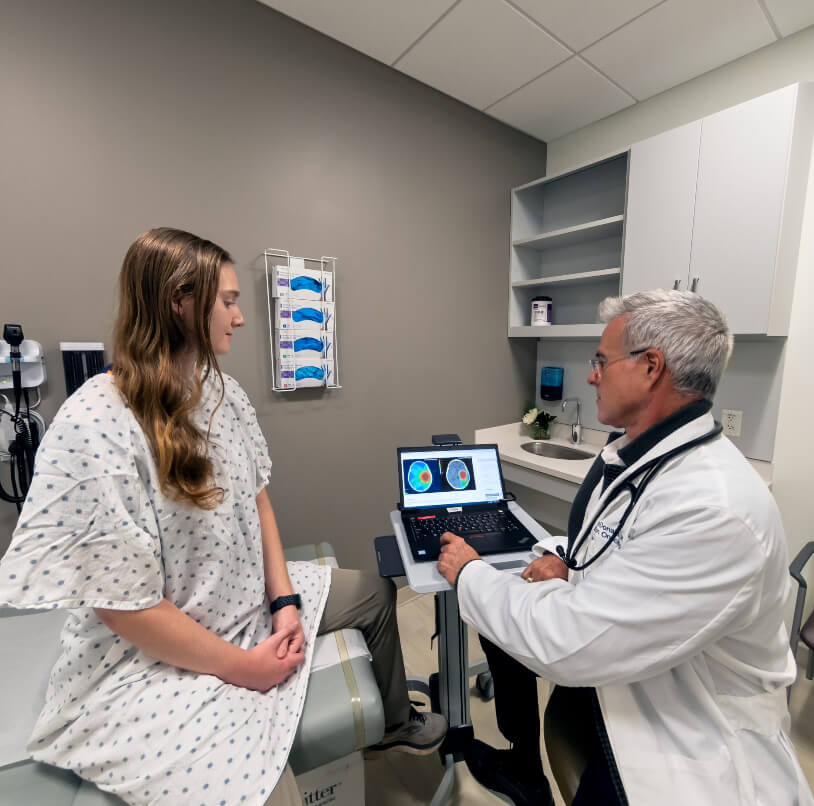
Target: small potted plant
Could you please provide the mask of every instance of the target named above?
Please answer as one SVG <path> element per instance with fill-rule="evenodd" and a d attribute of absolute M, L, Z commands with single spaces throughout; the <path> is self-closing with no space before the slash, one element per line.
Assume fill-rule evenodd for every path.
<path fill-rule="evenodd" d="M 548 414 L 547 412 L 541 411 L 529 403 L 522 418 L 522 423 L 530 427 L 532 438 L 536 440 L 545 440 L 550 439 L 550 434 L 549 429 L 552 422 L 556 420 L 556 416 Z"/>

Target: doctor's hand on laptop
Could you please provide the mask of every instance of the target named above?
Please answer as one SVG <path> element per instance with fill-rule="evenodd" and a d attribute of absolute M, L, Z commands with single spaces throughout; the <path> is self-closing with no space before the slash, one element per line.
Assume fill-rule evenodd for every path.
<path fill-rule="evenodd" d="M 560 578 L 568 581 L 568 568 L 561 558 L 553 554 L 546 554 L 530 563 L 520 576 L 529 583 L 543 581 L 555 578 Z"/>
<path fill-rule="evenodd" d="M 441 547 L 437 568 L 442 575 L 451 585 L 456 586 L 458 576 L 463 567 L 469 562 L 481 558 L 477 551 L 473 548 L 462 538 L 450 532 L 445 532 L 440 539 Z M 522 572 L 521 577 L 530 583 L 556 578 L 568 579 L 568 569 L 564 562 L 556 555 L 548 554 L 535 560 Z"/>
<path fill-rule="evenodd" d="M 442 576 L 452 585 L 456 585 L 458 575 L 463 567 L 469 562 L 481 558 L 477 551 L 473 548 L 462 538 L 448 531 L 442 534 L 440 538 L 440 554 L 437 567 Z"/>

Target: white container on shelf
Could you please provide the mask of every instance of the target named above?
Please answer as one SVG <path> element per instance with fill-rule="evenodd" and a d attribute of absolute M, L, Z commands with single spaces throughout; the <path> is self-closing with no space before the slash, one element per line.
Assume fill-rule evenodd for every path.
<path fill-rule="evenodd" d="M 550 326 L 552 323 L 552 299 L 548 296 L 536 296 L 531 303 L 531 326 Z"/>

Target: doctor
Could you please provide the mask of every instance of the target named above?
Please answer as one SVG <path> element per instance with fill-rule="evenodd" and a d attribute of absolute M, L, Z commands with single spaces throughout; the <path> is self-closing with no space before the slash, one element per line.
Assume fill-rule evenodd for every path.
<path fill-rule="evenodd" d="M 657 290 L 602 302 L 600 319 L 607 323 L 587 381 L 596 389 L 599 422 L 625 430 L 611 437 L 577 493 L 566 537 L 553 537 L 535 547 L 540 556 L 517 578 L 494 569 L 461 539 L 447 532 L 438 568 L 457 589 L 462 618 L 509 657 L 495 682 L 497 699 L 513 687 L 512 667 L 519 678 L 529 670 L 557 684 L 546 717 L 548 753 L 566 752 L 580 761 L 574 804 L 632 804 L 639 806 L 814 804 L 788 736 L 789 719 L 785 694 L 796 673 L 781 612 L 789 589 L 785 538 L 778 510 L 763 481 L 715 424 L 710 413 L 712 397 L 732 350 L 732 337 L 719 310 L 694 293 Z M 506 771 L 511 751 L 496 751 L 476 741 L 470 765 L 480 780 Z M 514 802 L 550 801 L 541 770 L 529 764 L 527 787 L 516 768 Z M 498 724 L 523 724 L 520 702 L 504 697 Z M 548 725 L 559 721 L 559 735 L 549 736 Z M 536 719 L 536 702 L 522 705 Z"/>

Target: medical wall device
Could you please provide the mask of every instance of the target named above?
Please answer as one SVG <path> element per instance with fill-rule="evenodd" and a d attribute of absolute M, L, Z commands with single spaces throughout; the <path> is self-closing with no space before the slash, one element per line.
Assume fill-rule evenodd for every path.
<path fill-rule="evenodd" d="M 67 394 L 70 395 L 92 376 L 101 373 L 104 369 L 104 343 L 64 342 L 60 342 L 66 383 Z"/>
<path fill-rule="evenodd" d="M 19 345 L 19 357 L 20 387 L 29 389 L 36 388 L 45 382 L 46 376 L 43 349 L 41 343 L 28 339 L 22 339 Z M 11 355 L 11 346 L 3 338 L 0 342 L 0 394 L 14 389 L 13 376 L 13 361 Z"/>
<path fill-rule="evenodd" d="M 336 257 L 311 258 L 295 257 L 285 250 L 265 249 L 264 253 L 272 383 L 272 389 L 281 393 L 306 388 L 339 389 L 336 288 Z"/>
<path fill-rule="evenodd" d="M 42 399 L 38 390 L 35 402 L 31 400 L 30 391 L 40 386 L 46 379 L 42 346 L 38 342 L 25 339 L 22 328 L 19 324 L 5 324 L 3 328 L 3 338 L 0 342 L 0 463 L 9 465 L 9 487 L 4 480 L 0 480 L 0 500 L 14 504 L 19 512 L 27 495 L 34 472 L 35 455 L 46 427 L 44 421 L 35 410 Z"/>

